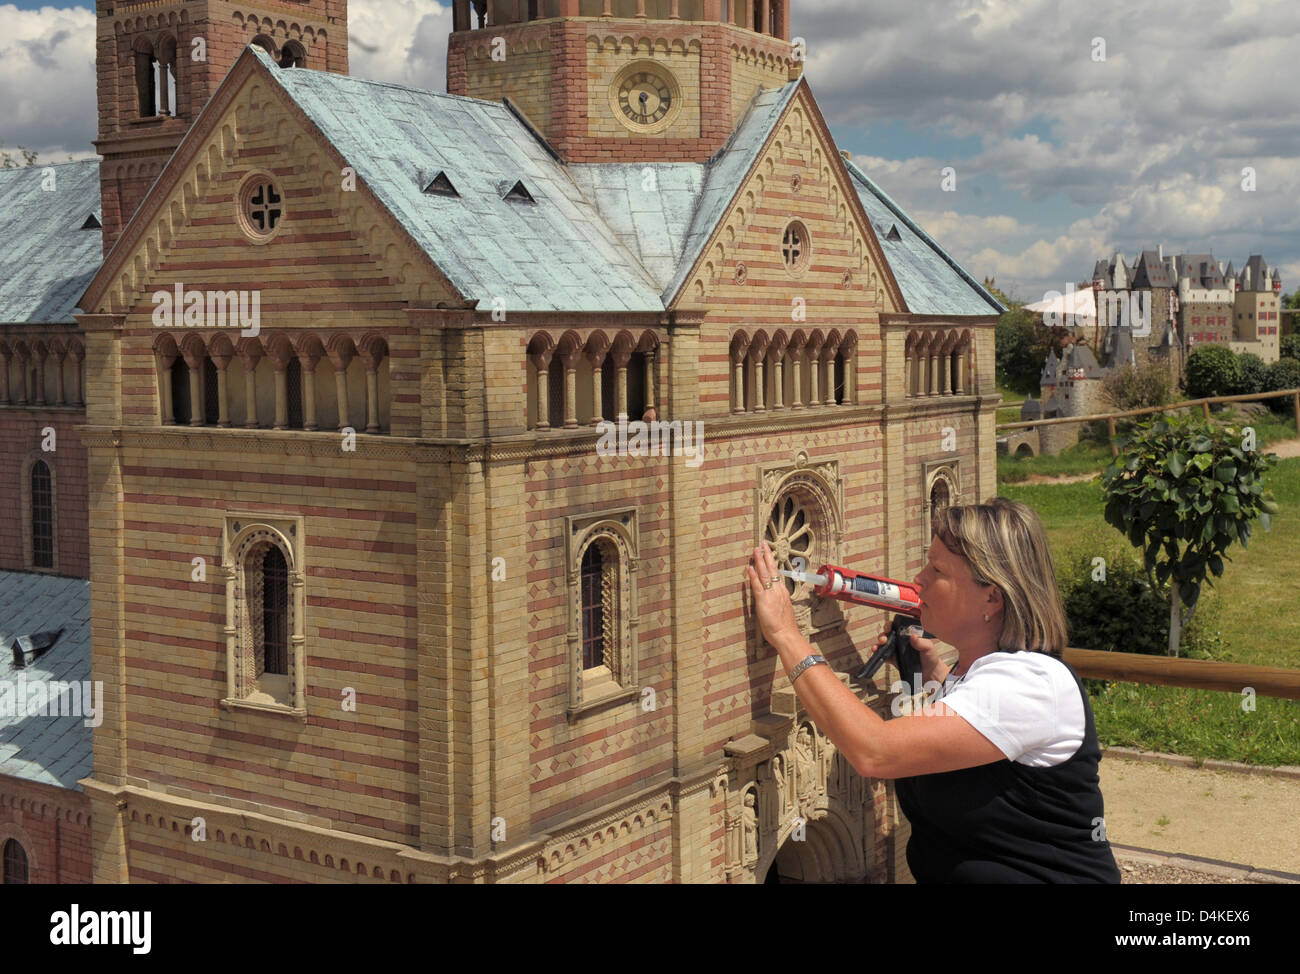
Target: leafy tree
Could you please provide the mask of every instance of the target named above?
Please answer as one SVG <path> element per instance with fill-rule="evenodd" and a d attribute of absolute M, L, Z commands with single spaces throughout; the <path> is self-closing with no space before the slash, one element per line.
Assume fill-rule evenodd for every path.
<path fill-rule="evenodd" d="M 1005 388 L 1015 392 L 1034 394 L 1037 390 L 1042 363 L 1035 363 L 1033 352 L 1035 337 L 1034 315 L 1017 307 L 1000 316 L 995 329 L 995 363 L 998 382 Z"/>
<path fill-rule="evenodd" d="M 1268 379 L 1268 368 L 1260 357 L 1252 353 L 1241 353 L 1239 357 L 1240 380 L 1233 394 L 1245 395 L 1266 391 Z"/>
<path fill-rule="evenodd" d="M 1204 344 L 1195 348 L 1187 360 L 1185 380 L 1186 394 L 1193 399 L 1213 397 L 1233 394 L 1241 380 L 1241 368 L 1237 355 L 1224 344 Z"/>
<path fill-rule="evenodd" d="M 1000 317 L 995 332 L 996 371 L 999 383 L 1008 390 L 1028 394 L 1036 394 L 1039 390 L 1039 379 L 1048 354 L 1054 350 L 1059 356 L 1071 339 L 1070 330 L 1062 326 L 1045 327 L 1039 316 L 1020 307 L 1016 307 Z"/>
<path fill-rule="evenodd" d="M 1117 369 L 1102 382 L 1102 397 L 1115 411 L 1123 411 L 1165 405 L 1171 401 L 1173 386 L 1167 367 L 1163 363 L 1152 361 L 1137 367 L 1127 366 Z"/>
<path fill-rule="evenodd" d="M 39 153 L 21 146 L 17 146 L 22 161 L 18 162 L 9 152 L 0 151 L 0 169 L 8 169 L 19 168 L 35 164 Z M 0 141 L 0 148 L 4 143 Z"/>
<path fill-rule="evenodd" d="M 1300 334 L 1292 334 L 1284 336 L 1280 339 L 1280 357 L 1300 360 Z"/>
<path fill-rule="evenodd" d="M 1253 449 L 1253 438 L 1232 427 L 1219 427 L 1190 417 L 1164 416 L 1155 421 L 1138 423 L 1132 432 L 1119 441 L 1120 456 L 1103 474 L 1102 485 L 1106 500 L 1105 519 L 1143 551 L 1143 566 L 1154 589 L 1170 581 L 1170 617 L 1168 655 L 1177 657 L 1182 629 L 1192 620 L 1202 585 L 1210 575 L 1222 576 L 1227 549 L 1237 540 L 1245 547 L 1251 534 L 1251 523 L 1257 516 L 1266 531 L 1278 508 L 1271 491 L 1264 490 L 1261 476 L 1277 462 L 1276 456 Z"/>

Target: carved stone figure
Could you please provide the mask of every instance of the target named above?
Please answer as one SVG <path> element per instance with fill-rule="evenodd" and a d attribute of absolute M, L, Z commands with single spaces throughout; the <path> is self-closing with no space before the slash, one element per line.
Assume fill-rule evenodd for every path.
<path fill-rule="evenodd" d="M 781 755 L 775 755 L 771 763 L 771 773 L 774 784 L 774 791 L 775 821 L 778 825 L 784 818 L 787 808 L 786 778 Z"/>
<path fill-rule="evenodd" d="M 758 826 L 754 792 L 750 790 L 745 793 L 742 817 L 744 860 L 744 865 L 751 865 L 757 861 L 758 853 Z"/>
<path fill-rule="evenodd" d="M 795 748 L 796 774 L 798 782 L 798 794 L 801 799 L 806 799 L 812 796 L 815 785 L 815 775 L 816 757 L 811 736 L 806 724 L 799 728 L 796 737 Z"/>

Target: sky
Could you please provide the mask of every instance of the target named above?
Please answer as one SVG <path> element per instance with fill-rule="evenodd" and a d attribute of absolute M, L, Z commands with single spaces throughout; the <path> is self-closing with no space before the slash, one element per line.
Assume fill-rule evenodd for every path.
<path fill-rule="evenodd" d="M 1009 296 L 1030 302 L 1090 277 L 1096 260 L 1120 250 L 1130 262 L 1141 249 L 1206 252 L 1240 265 L 1255 252 L 1280 269 L 1285 291 L 1300 287 L 1300 72 L 1300 5 L 1286 0 L 1089 0 L 790 0 L 792 35 L 806 40 L 806 77 L 835 138 L 897 202 L 978 280 L 991 276 Z M 96 125 L 93 5 L 0 2 L 0 144 L 34 148 L 47 163 L 92 156 Z M 443 91 L 451 6 L 428 0 L 349 0 L 350 68 L 352 75 Z"/>

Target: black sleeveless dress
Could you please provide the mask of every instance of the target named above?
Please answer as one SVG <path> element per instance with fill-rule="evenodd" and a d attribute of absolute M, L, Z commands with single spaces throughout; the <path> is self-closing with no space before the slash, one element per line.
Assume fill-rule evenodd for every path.
<path fill-rule="evenodd" d="M 901 807 L 913 830 L 907 846 L 907 863 L 917 883 L 1119 883 L 1122 879 L 1109 844 L 1103 837 L 1103 804 L 1098 775 L 1100 754 L 1089 697 L 1077 674 L 1065 663 L 1082 696 L 1086 723 L 1082 745 L 1068 761 L 1052 767 L 1034 768 L 1008 759 L 968 769 L 897 779 L 895 783 Z"/>

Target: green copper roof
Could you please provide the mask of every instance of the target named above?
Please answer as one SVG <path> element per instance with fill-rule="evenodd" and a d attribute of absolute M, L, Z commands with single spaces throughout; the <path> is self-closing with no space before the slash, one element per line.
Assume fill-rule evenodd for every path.
<path fill-rule="evenodd" d="M 52 709 L 61 716 L 52 716 L 46 703 L 50 682 L 91 681 L 89 584 L 88 580 L 0 570 L 0 773 L 22 779 L 76 789 L 78 780 L 92 773 L 92 726 L 88 726 L 89 712 L 69 713 L 73 708 L 69 696 Z M 26 666 L 15 667 L 12 646 L 17 637 L 63 630 L 53 644 Z M 33 689 L 38 680 L 42 689 L 40 714 L 27 708 L 38 700 Z"/>
<path fill-rule="evenodd" d="M 1000 314 L 1007 310 L 928 235 L 852 161 L 845 160 L 862 203 L 905 299 L 908 312 L 927 315 L 978 316 Z"/>
<path fill-rule="evenodd" d="M 502 104 L 362 80 L 320 71 L 278 68 L 259 48 L 250 48 L 267 69 L 467 300 L 478 299 L 480 308 L 491 308 L 495 299 L 503 299 L 505 311 L 663 311 L 659 285 L 615 236 L 563 167 L 519 119 Z M 424 188 L 443 172 L 458 195 L 425 194 Z M 514 202 L 504 197 L 519 182 L 535 202 Z"/>
<path fill-rule="evenodd" d="M 102 245 L 99 173 L 99 160 L 93 159 L 52 166 L 34 166 L 0 171 L 0 285 L 0 323 L 70 323 L 79 299 L 102 263 Z M 88 217 L 93 217 L 94 227 L 82 229 Z"/>

